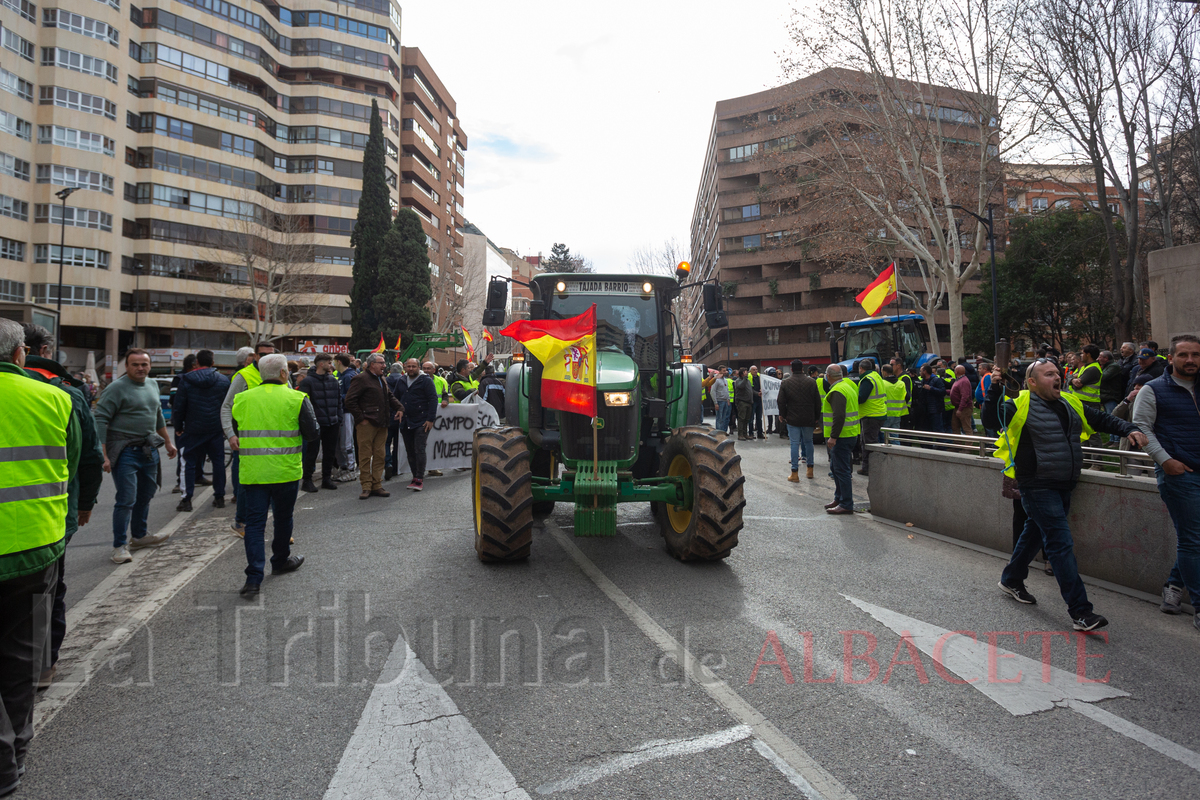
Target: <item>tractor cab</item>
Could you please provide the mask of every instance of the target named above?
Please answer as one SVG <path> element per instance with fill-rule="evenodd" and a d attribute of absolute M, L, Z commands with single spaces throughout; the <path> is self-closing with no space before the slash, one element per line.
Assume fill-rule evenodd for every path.
<path fill-rule="evenodd" d="M 849 375 L 854 375 L 853 364 L 864 358 L 871 358 L 878 365 L 885 364 L 893 358 L 900 358 L 907 369 L 915 370 L 934 357 L 929 353 L 928 335 L 924 326 L 924 316 L 917 314 L 875 317 L 841 323 L 842 359 L 833 354 L 833 361 L 840 364 Z M 838 342 L 831 342 L 831 347 L 836 348 Z"/>

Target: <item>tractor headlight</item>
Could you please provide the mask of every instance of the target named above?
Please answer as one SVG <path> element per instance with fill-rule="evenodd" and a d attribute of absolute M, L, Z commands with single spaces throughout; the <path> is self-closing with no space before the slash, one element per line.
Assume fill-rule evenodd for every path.
<path fill-rule="evenodd" d="M 561 293 L 565 293 L 567 288 L 565 281 L 558 281 L 555 286 L 556 292 Z"/>
<path fill-rule="evenodd" d="M 642 287 L 642 291 L 647 294 L 651 294 L 653 291 L 653 285 L 648 281 L 643 283 Z"/>
<path fill-rule="evenodd" d="M 629 392 L 604 392 L 606 406 L 619 407 L 629 406 L 631 396 Z"/>

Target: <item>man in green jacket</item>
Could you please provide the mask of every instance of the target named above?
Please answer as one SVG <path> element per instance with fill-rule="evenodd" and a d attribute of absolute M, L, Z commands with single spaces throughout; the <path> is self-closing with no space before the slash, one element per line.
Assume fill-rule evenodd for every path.
<path fill-rule="evenodd" d="M 71 399 L 63 392 L 32 378 L 23 368 L 27 349 L 21 324 L 0 317 L 0 396 L 5 400 L 5 414 L 0 420 L 0 529 L 5 533 L 0 539 L 0 797 L 16 791 L 25 768 L 25 758 L 33 733 L 33 709 L 37 677 L 46 663 L 57 563 L 64 551 L 71 465 L 79 463 L 80 426 L 72 414 Z"/>
<path fill-rule="evenodd" d="M 25 368 L 34 378 L 59 388 L 70 396 L 72 405 L 72 418 L 80 424 L 81 446 L 78 460 L 70 464 L 71 478 L 68 485 L 68 508 L 65 524 L 65 539 L 68 544 L 80 525 L 88 524 L 103 478 L 103 456 L 99 447 L 94 418 L 80 382 L 70 376 L 57 361 L 53 360 L 54 344 L 52 334 L 41 326 L 28 323 L 23 326 L 26 344 L 30 351 L 26 358 Z M 51 654 L 50 667 L 43 672 L 38 688 L 46 688 L 53 679 L 54 669 L 65 634 L 65 552 L 59 560 L 51 625 Z"/>

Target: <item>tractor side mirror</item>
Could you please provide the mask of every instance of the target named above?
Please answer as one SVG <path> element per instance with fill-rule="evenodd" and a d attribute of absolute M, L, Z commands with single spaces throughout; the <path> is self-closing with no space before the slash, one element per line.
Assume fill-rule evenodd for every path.
<path fill-rule="evenodd" d="M 529 309 L 530 319 L 543 319 L 545 315 L 545 305 L 544 301 L 538 300 L 532 300 L 529 305 Z"/>
<path fill-rule="evenodd" d="M 716 284 L 706 284 L 702 286 L 703 302 L 707 328 L 712 329 L 727 327 L 729 323 L 723 307 L 723 299 L 720 286 Z"/>
<path fill-rule="evenodd" d="M 506 281 L 501 278 L 493 277 L 488 284 L 485 309 L 483 316 L 483 323 L 484 327 L 503 326 L 506 322 L 506 310 L 508 299 L 508 286 Z"/>

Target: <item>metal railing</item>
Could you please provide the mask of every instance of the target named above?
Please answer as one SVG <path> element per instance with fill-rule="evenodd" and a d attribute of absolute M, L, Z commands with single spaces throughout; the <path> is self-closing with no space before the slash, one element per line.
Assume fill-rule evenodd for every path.
<path fill-rule="evenodd" d="M 960 435 L 891 428 L 882 428 L 883 445 L 916 447 L 972 455 L 982 458 L 993 458 L 996 450 L 995 438 L 986 436 Z M 1102 447 L 1082 447 L 1084 468 L 1126 477 L 1153 477 L 1155 462 L 1148 454 L 1140 451 L 1124 451 Z"/>

